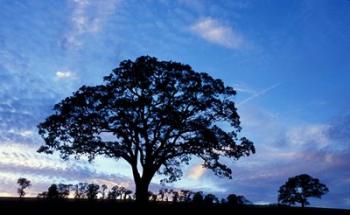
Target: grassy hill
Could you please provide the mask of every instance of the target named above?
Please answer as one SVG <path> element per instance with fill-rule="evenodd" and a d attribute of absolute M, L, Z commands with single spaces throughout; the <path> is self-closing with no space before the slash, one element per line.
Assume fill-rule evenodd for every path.
<path fill-rule="evenodd" d="M 102 200 L 91 201 L 87 200 L 76 200 L 72 199 L 53 201 L 43 199 L 31 198 L 27 198 L 20 200 L 17 198 L 0 198 L 0 214 L 10 214 L 7 212 L 26 214 L 48 214 L 52 213 L 57 214 L 70 214 L 74 213 L 83 214 L 132 214 L 136 212 L 139 214 L 160 214 L 179 213 L 212 214 L 216 215 L 223 214 L 240 214 L 244 215 L 253 214 L 267 214 L 271 215 L 284 214 L 303 214 L 308 215 L 312 214 L 323 215 L 350 215 L 350 210 L 339 209 L 317 208 L 308 207 L 306 208 L 291 207 L 275 206 L 263 206 L 249 205 L 236 207 L 232 207 L 224 205 L 199 205 L 180 203 L 152 202 L 145 206 L 141 206 L 137 205 L 133 202 L 114 201 Z"/>

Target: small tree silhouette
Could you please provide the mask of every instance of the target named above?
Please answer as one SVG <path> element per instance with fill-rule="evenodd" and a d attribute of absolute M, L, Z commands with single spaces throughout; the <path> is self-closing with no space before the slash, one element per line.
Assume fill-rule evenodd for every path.
<path fill-rule="evenodd" d="M 190 202 L 192 197 L 194 193 L 192 191 L 188 190 L 181 190 L 181 197 L 180 201 L 187 202 L 187 203 Z"/>
<path fill-rule="evenodd" d="M 74 194 L 74 198 L 77 199 L 83 199 L 87 198 L 86 193 L 87 195 L 88 184 L 86 183 L 79 183 L 73 186 Z"/>
<path fill-rule="evenodd" d="M 106 197 L 110 200 L 116 200 L 119 195 L 120 195 L 119 192 L 119 187 L 120 186 L 116 185 L 112 187 L 108 194 L 108 197 Z"/>
<path fill-rule="evenodd" d="M 97 198 L 98 191 L 100 186 L 96 184 L 92 184 L 94 183 L 90 184 L 87 187 L 87 198 L 91 200 L 93 200 Z"/>
<path fill-rule="evenodd" d="M 30 186 L 31 186 L 31 181 L 25 178 L 20 178 L 17 180 L 17 184 L 20 186 L 17 190 L 18 193 L 20 198 L 24 197 L 26 193 L 25 192 L 24 190 Z"/>
<path fill-rule="evenodd" d="M 172 196 L 172 200 L 173 202 L 177 202 L 181 201 L 181 199 L 180 192 L 176 191 L 177 190 L 172 190 L 171 192 Z"/>
<path fill-rule="evenodd" d="M 251 203 L 248 199 L 243 196 L 234 194 L 229 194 L 224 202 L 232 206 L 236 206 L 240 205 L 249 204 Z"/>
<path fill-rule="evenodd" d="M 310 176 L 306 174 L 302 174 L 297 176 L 289 178 L 287 182 L 282 186 L 281 186 L 279 190 L 278 201 L 279 203 L 291 205 L 295 205 L 295 203 L 300 203 L 302 208 L 303 207 L 310 204 L 308 203 L 307 198 L 311 197 L 322 198 L 320 197 L 330 191 L 324 184 L 320 183 L 319 179 Z"/>
<path fill-rule="evenodd" d="M 55 199 L 64 199 L 68 198 L 69 195 L 72 187 L 74 187 L 70 184 L 64 184 L 60 183 L 62 184 L 53 184 L 47 189 L 49 190 L 38 194 L 37 196 L 38 198 Z"/>
<path fill-rule="evenodd" d="M 160 201 L 164 201 L 165 196 L 165 192 L 164 189 L 160 189 L 158 193 L 159 199 Z"/>
<path fill-rule="evenodd" d="M 101 194 L 102 194 L 101 198 L 104 199 L 105 199 L 106 195 L 106 190 L 108 189 L 107 185 L 103 184 L 102 186 L 101 184 Z"/>
<path fill-rule="evenodd" d="M 209 204 L 218 203 L 219 201 L 217 197 L 213 194 L 207 194 L 206 196 L 205 194 L 204 200 L 203 200 L 205 204 Z"/>
<path fill-rule="evenodd" d="M 203 198 L 203 192 L 199 191 L 201 192 L 198 192 L 194 193 L 192 201 L 194 204 L 202 204 L 204 199 Z"/>
<path fill-rule="evenodd" d="M 149 200 L 155 202 L 157 201 L 157 195 L 150 191 L 148 192 Z"/>
<path fill-rule="evenodd" d="M 131 190 L 127 189 L 124 191 L 124 198 L 122 199 L 126 200 L 131 198 L 131 194 L 133 193 Z"/>
<path fill-rule="evenodd" d="M 57 188 L 58 194 L 58 198 L 63 199 L 68 198 L 68 196 L 69 196 L 72 185 L 70 184 L 58 184 Z"/>
<path fill-rule="evenodd" d="M 58 186 L 55 184 L 52 184 L 48 189 L 46 198 L 47 197 L 49 199 L 58 199 L 60 197 L 58 189 Z"/>

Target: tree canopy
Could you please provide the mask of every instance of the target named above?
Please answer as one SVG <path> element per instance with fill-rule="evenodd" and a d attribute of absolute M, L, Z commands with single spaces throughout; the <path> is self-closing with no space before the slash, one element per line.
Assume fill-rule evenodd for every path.
<path fill-rule="evenodd" d="M 319 179 L 310 176 L 306 174 L 302 174 L 297 176 L 289 178 L 287 182 L 282 186 L 281 186 L 279 190 L 278 201 L 279 203 L 291 205 L 295 205 L 295 203 L 300 203 L 302 207 L 309 204 L 307 198 L 312 197 L 321 198 L 321 196 L 325 194 L 329 191 L 326 185 L 320 183 Z"/>
<path fill-rule="evenodd" d="M 156 173 L 166 175 L 164 182 L 173 182 L 183 175 L 179 164 L 187 164 L 193 156 L 203 159 L 203 167 L 213 170 L 216 175 L 231 178 L 231 169 L 222 161 L 222 157 L 236 159 L 256 152 L 253 143 L 245 137 L 238 138 L 238 134 L 241 129 L 239 116 L 233 98 L 237 94 L 233 88 L 225 85 L 222 80 L 216 79 L 205 73 L 196 72 L 188 65 L 170 61 L 160 61 L 153 57 L 141 56 L 134 61 L 128 60 L 122 61 L 118 68 L 114 69 L 112 73 L 104 78 L 104 83 L 96 86 L 83 86 L 71 96 L 66 98 L 54 106 L 54 113 L 38 125 L 39 133 L 45 141 L 44 145 L 40 147 L 39 152 L 53 153 L 53 151 L 59 151 L 61 155 L 65 159 L 72 155 L 78 158 L 83 155 L 92 160 L 98 155 L 102 155 L 116 159 L 122 158 L 130 164 L 135 182 L 137 199 L 147 200 L 149 183 Z"/>

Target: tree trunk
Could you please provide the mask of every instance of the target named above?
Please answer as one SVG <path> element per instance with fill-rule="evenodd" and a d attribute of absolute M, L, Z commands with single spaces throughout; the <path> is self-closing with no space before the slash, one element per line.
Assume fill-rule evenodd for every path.
<path fill-rule="evenodd" d="M 136 187 L 136 202 L 140 204 L 146 204 L 148 201 L 148 190 L 150 182 L 144 181 L 145 180 L 140 180 L 140 181 L 135 183 Z"/>
<path fill-rule="evenodd" d="M 148 201 L 148 190 L 150 182 L 154 174 L 149 174 L 151 173 L 146 170 L 148 169 L 144 169 L 144 172 L 141 178 L 140 175 L 137 169 L 136 165 L 132 167 L 134 179 L 135 184 L 135 188 L 136 202 L 139 204 L 146 204 Z"/>
<path fill-rule="evenodd" d="M 132 165 L 133 177 L 134 175 L 135 188 L 136 202 L 139 204 L 147 204 L 148 200 L 149 200 L 148 191 L 150 183 L 156 171 L 154 168 L 152 168 L 149 166 L 143 168 L 143 172 L 142 177 L 140 175 L 137 169 L 137 166 L 135 162 L 135 165 Z"/>
<path fill-rule="evenodd" d="M 305 201 L 303 199 L 301 202 L 301 207 L 304 208 L 305 206 Z"/>

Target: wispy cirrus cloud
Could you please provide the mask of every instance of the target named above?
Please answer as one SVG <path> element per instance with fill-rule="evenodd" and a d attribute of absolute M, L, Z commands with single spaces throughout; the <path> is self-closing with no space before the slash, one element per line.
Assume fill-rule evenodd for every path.
<path fill-rule="evenodd" d="M 238 49 L 241 48 L 244 43 L 244 39 L 243 36 L 230 26 L 226 25 L 222 23 L 218 20 L 210 17 L 206 17 L 208 18 L 201 19 L 193 24 L 191 25 L 190 30 L 191 32 L 205 40 L 212 43 L 222 46 L 226 48 L 234 49 Z"/>
<path fill-rule="evenodd" d="M 70 48 L 81 48 L 83 45 L 83 41 L 82 36 L 90 34 L 95 34 L 101 31 L 104 25 L 108 18 L 112 15 L 116 8 L 119 0 L 102 1 L 94 0 L 71 0 L 73 8 L 71 16 L 71 26 L 69 31 L 65 34 L 63 42 L 63 47 Z"/>

